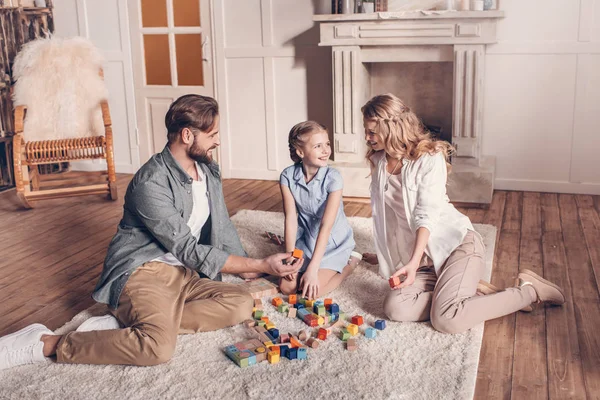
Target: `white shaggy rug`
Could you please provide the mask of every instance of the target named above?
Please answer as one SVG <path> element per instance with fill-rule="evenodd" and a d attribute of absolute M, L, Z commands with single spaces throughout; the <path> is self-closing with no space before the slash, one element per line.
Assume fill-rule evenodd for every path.
<path fill-rule="evenodd" d="M 281 359 L 279 364 L 271 365 L 266 362 L 242 369 L 227 358 L 222 350 L 228 345 L 250 338 L 249 332 L 242 325 L 214 332 L 180 336 L 174 357 L 167 363 L 153 367 L 134 367 L 48 364 L 24 366 L 0 372 L 0 399 L 11 399 L 286 399 L 472 399 L 474 391 L 483 329 L 483 324 L 463 334 L 451 335 L 435 332 L 429 323 L 395 323 L 387 321 L 388 326 L 372 341 L 360 335 L 357 350 L 349 353 L 337 337 L 330 338 L 317 349 L 309 349 L 307 361 Z M 375 273 L 376 267 L 362 264 L 331 296 L 349 316 L 356 314 L 363 315 L 367 324 L 383 317 L 382 302 L 389 285 Z M 262 257 L 279 250 L 263 236 L 264 230 L 283 233 L 283 214 L 243 210 L 232 218 L 249 256 Z M 354 230 L 358 252 L 373 251 L 371 219 L 354 217 L 349 220 Z M 281 331 L 295 333 L 308 327 L 298 319 L 289 319 L 275 310 L 264 297 L 265 311 Z M 486 244 L 487 280 L 491 273 L 496 229 L 489 225 L 476 225 Z M 90 316 L 102 311 L 96 306 L 79 314 L 56 333 L 64 333 L 74 329 Z M 236 277 L 226 276 L 225 281 L 240 281 Z"/>

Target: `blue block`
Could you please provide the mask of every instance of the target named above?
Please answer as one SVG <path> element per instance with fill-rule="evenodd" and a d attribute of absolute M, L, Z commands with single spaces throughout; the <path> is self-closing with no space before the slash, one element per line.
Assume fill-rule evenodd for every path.
<path fill-rule="evenodd" d="M 320 306 L 324 306 L 324 301 L 322 300 L 316 300 L 314 304 L 315 305 Z"/>
<path fill-rule="evenodd" d="M 311 311 L 305 308 L 304 308 L 297 310 L 297 317 L 300 319 L 304 319 L 306 316 L 311 314 Z"/>
<path fill-rule="evenodd" d="M 280 356 L 281 358 L 286 357 L 288 356 L 289 348 L 288 346 L 280 346 Z"/>
<path fill-rule="evenodd" d="M 386 324 L 385 320 L 379 320 L 375 321 L 375 328 L 379 330 L 384 330 L 386 328 Z"/>
<path fill-rule="evenodd" d="M 330 308 L 330 313 L 334 314 L 338 314 L 339 312 L 339 305 L 335 303 L 333 303 Z"/>
<path fill-rule="evenodd" d="M 248 364 L 249 366 L 254 365 L 257 363 L 256 356 L 253 352 L 252 355 L 248 357 Z"/>
<path fill-rule="evenodd" d="M 269 334 L 273 339 L 277 339 L 279 336 L 279 330 L 275 328 L 272 328 L 267 331 Z"/>
<path fill-rule="evenodd" d="M 298 349 L 296 348 L 290 348 L 287 355 L 288 359 L 293 360 L 298 358 Z"/>
<path fill-rule="evenodd" d="M 305 307 L 305 305 L 304 304 L 296 303 L 295 307 L 299 310 L 300 309 L 304 309 Z"/>
<path fill-rule="evenodd" d="M 239 351 L 235 345 L 230 345 L 225 348 L 225 351 L 227 354 L 232 353 L 238 353 Z"/>
<path fill-rule="evenodd" d="M 367 327 L 365 331 L 365 336 L 372 339 L 376 337 L 376 331 L 374 328 L 370 327 Z"/>
<path fill-rule="evenodd" d="M 305 348 L 298 348 L 297 351 L 297 357 L 299 360 L 303 360 L 307 359 L 307 349 Z"/>

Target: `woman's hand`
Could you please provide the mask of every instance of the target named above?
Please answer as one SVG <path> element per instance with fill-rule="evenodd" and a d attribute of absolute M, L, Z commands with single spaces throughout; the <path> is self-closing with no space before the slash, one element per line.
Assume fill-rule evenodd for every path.
<path fill-rule="evenodd" d="M 391 290 L 395 290 L 410 286 L 414 283 L 416 277 L 416 273 L 419 267 L 419 263 L 411 260 L 411 261 L 395 272 L 391 277 L 405 276 L 405 278 L 400 285 Z"/>
<path fill-rule="evenodd" d="M 308 268 L 304 274 L 301 279 L 300 285 L 302 288 L 302 297 L 305 297 L 309 299 L 317 299 L 319 291 L 319 286 L 318 271 L 315 267 L 314 269 Z"/>

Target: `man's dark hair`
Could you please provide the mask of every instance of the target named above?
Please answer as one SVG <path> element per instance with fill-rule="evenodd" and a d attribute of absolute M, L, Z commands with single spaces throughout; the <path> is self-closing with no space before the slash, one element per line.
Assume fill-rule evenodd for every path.
<path fill-rule="evenodd" d="M 194 94 L 188 94 L 180 97 L 172 103 L 165 117 L 165 123 L 167 130 L 168 142 L 171 143 L 175 142 L 182 129 L 186 128 L 209 132 L 214 125 L 216 116 L 218 115 L 218 103 L 213 98 Z"/>

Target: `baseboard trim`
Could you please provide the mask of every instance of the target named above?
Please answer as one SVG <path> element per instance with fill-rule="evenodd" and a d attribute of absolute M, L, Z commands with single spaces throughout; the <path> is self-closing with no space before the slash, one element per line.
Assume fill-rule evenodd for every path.
<path fill-rule="evenodd" d="M 494 190 L 530 191 L 535 192 L 562 193 L 575 194 L 600 195 L 600 183 L 575 183 L 567 182 L 545 181 L 524 180 L 512 179 L 502 179 L 496 178 Z"/>

